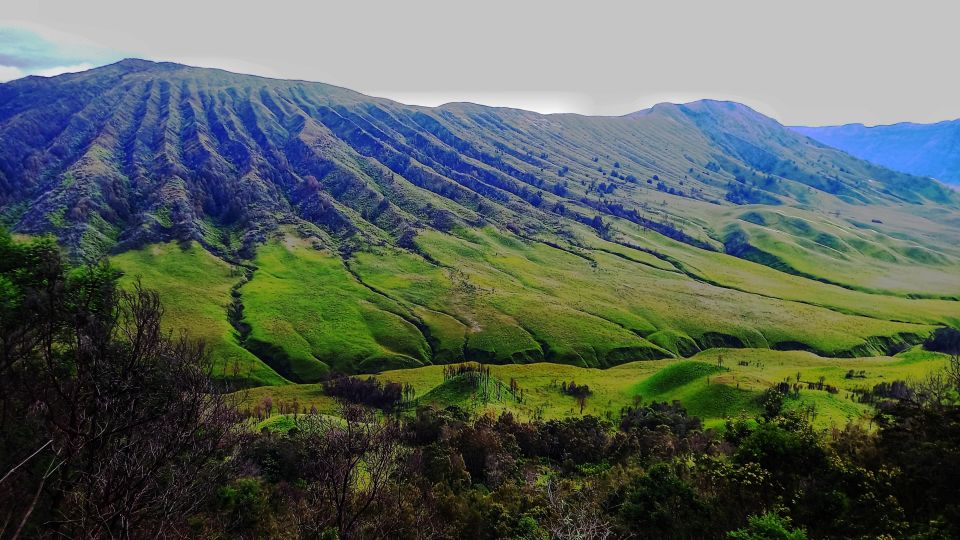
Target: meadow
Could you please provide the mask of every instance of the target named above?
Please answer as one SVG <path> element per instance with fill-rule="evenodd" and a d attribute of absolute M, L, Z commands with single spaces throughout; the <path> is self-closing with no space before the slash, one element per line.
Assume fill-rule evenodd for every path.
<path fill-rule="evenodd" d="M 439 407 L 456 406 L 477 414 L 511 412 L 519 421 L 546 420 L 591 414 L 616 421 L 623 408 L 654 401 L 678 401 L 693 415 L 700 416 L 708 427 L 722 427 L 727 419 L 753 418 L 761 412 L 760 398 L 764 391 L 783 381 L 795 384 L 798 376 L 802 387 L 798 396 L 787 399 L 786 408 L 807 409 L 815 425 L 823 428 L 844 426 L 848 421 L 868 424 L 874 411 L 872 407 L 857 400 L 854 391 L 870 389 L 881 382 L 916 381 L 946 366 L 947 356 L 916 347 L 892 357 L 826 358 L 802 351 L 774 351 L 762 349 L 713 349 L 686 359 L 631 362 L 607 369 L 588 368 L 548 363 L 489 365 L 492 377 L 507 386 L 513 379 L 523 391 L 522 403 L 506 392 L 498 400 L 495 392 L 487 400 L 472 386 L 459 379 L 444 380 L 443 365 L 388 371 L 376 376 L 379 380 L 412 385 L 416 392 L 416 404 Z M 252 388 L 237 394 L 244 407 L 254 407 L 268 397 L 274 402 L 297 403 L 299 407 L 333 414 L 337 409 L 336 401 L 324 394 L 320 384 Z M 591 392 L 581 413 L 577 399 L 561 392 L 561 384 L 589 385 Z M 273 417 L 258 427 L 286 427 L 290 422 Z M 808 383 L 837 387 L 837 393 L 807 388 Z"/>
<path fill-rule="evenodd" d="M 195 243 L 168 242 L 126 252 L 111 258 L 111 264 L 124 273 L 120 286 L 130 287 L 137 278 L 144 286 L 160 292 L 164 307 L 164 325 L 170 333 L 186 332 L 191 338 L 204 340 L 213 358 L 216 375 L 228 381 L 232 380 L 242 384 L 286 384 L 286 380 L 252 353 L 240 345 L 238 333 L 231 325 L 227 317 L 227 308 L 231 301 L 231 290 L 242 275 L 239 269 L 212 255 Z"/>
<path fill-rule="evenodd" d="M 742 104 L 711 100 L 659 105 L 619 117 L 548 114 L 462 103 L 431 107 L 406 105 L 328 85 L 132 59 L 78 73 L 20 79 L 0 85 L 0 222 L 19 235 L 53 235 L 36 246 L 16 246 L 0 231 L 0 315 L 4 362 L 0 466 L 16 474 L 17 490 L 2 486 L 0 500 L 24 507 L 41 528 L 55 515 L 61 536 L 137 536 L 175 515 L 174 533 L 215 537 L 330 537 L 335 505 L 337 537 L 487 537 L 491 523 L 509 525 L 489 538 L 586 537 L 546 528 L 608 513 L 625 537 L 723 537 L 764 513 L 784 510 L 814 537 L 960 537 L 960 528 L 935 530 L 960 514 L 955 498 L 957 403 L 946 407 L 920 392 L 890 408 L 908 389 L 873 391 L 879 384 L 919 380 L 945 366 L 945 357 L 921 348 L 936 330 L 960 324 L 960 195 L 934 180 L 890 171 L 813 141 Z M 165 310 L 115 294 L 95 265 L 105 258 L 123 274 L 119 287 L 157 290 Z M 398 404 L 414 443 L 372 409 L 342 415 L 334 395 L 387 412 Z M 389 467 L 380 501 L 355 493 L 324 502 L 331 478 L 341 491 L 376 487 L 376 463 Z M 156 333 L 202 339 L 212 361 L 213 393 L 205 359 Z M 358 501 L 373 534 L 354 531 L 341 514 L 349 501 Z M 225 396 L 236 397 L 253 433 L 240 433 Z M 65 507 L 75 512 L 77 528 L 108 526 L 109 533 L 73 534 Z M 703 433 L 689 412 L 714 429 L 743 417 L 732 431 Z M 813 432 L 850 423 L 866 425 L 829 438 Z M 152 494 L 155 518 L 130 529 Z M 324 424 L 288 433 L 299 413 Z M 649 519 L 680 527 L 661 536 Z M 142 313 L 135 335 L 123 313 Z M 349 476 L 323 469 L 347 461 Z M 900 421 L 876 427 L 877 412 Z M 714 518 L 713 536 L 696 522 Z M 917 521 L 908 532 L 898 512 Z M 368 455 L 382 442 L 384 460 Z M 218 434 L 240 435 L 224 445 Z M 357 435 L 377 444 L 351 444 Z"/>
<path fill-rule="evenodd" d="M 618 231 L 636 242 L 612 242 L 575 227 L 560 239 L 525 237 L 493 227 L 457 229 L 448 233 L 426 230 L 416 236 L 414 249 L 404 250 L 388 245 L 373 245 L 345 254 L 328 248 L 321 239 L 286 230 L 268 240 L 245 267 L 226 263 L 194 243 L 154 244 L 113 257 L 112 264 L 124 272 L 124 285 L 139 277 L 145 286 L 159 290 L 166 306 L 165 325 L 173 332 L 185 331 L 208 342 L 219 376 L 243 387 L 318 382 L 329 373 L 393 373 L 465 360 L 504 365 L 495 369 L 530 369 L 552 379 L 560 377 L 552 371 L 577 368 L 650 371 L 675 358 L 706 358 L 719 348 L 765 351 L 772 356 L 804 354 L 856 363 L 858 357 L 880 357 L 918 343 L 938 325 L 958 323 L 957 302 L 935 298 L 915 298 L 857 290 L 778 271 L 755 262 L 697 248 L 632 228 L 632 223 L 615 223 Z M 756 390 L 747 373 L 731 385 L 746 394 L 713 389 L 674 388 L 671 394 L 696 402 L 704 391 L 730 411 L 751 400 L 746 393 Z M 596 412 L 616 411 L 636 394 L 665 399 L 668 394 L 637 391 L 633 395 L 590 399 Z M 538 407 L 551 410 L 558 405 L 531 401 L 530 414 Z"/>

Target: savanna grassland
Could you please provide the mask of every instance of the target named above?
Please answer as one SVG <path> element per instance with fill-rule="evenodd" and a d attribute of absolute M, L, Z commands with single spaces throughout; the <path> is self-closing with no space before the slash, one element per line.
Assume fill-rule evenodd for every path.
<path fill-rule="evenodd" d="M 747 356 L 750 367 L 785 362 L 787 373 L 806 370 L 801 358 L 885 366 L 883 359 L 918 345 L 937 328 L 960 323 L 960 200 L 955 192 L 930 179 L 890 171 L 817 143 L 742 105 L 708 100 L 681 105 L 665 104 L 620 117 L 550 115 L 458 103 L 436 108 L 409 106 L 318 83 L 274 80 L 166 63 L 127 60 L 100 69 L 49 79 L 27 79 L 0 85 L 0 161 L 2 218 L 19 235 L 53 234 L 74 261 L 110 260 L 129 288 L 137 278 L 165 298 L 164 328 L 206 340 L 218 376 L 228 387 L 295 393 L 285 385 L 318 383 L 337 373 L 381 374 L 405 381 L 446 364 L 471 361 L 522 371 L 521 386 L 535 373 L 578 368 L 604 394 L 604 376 L 629 389 L 588 400 L 598 414 L 615 410 L 636 397 L 667 399 L 669 392 L 644 391 L 646 376 L 689 358 L 704 359 L 721 349 Z M 670 391 L 717 417 L 755 406 L 752 395 L 783 379 L 783 373 L 742 369 L 733 355 L 702 389 L 680 385 Z M 836 395 L 823 399 L 826 417 L 856 415 L 856 408 Z M 538 378 L 544 401 L 523 406 L 550 415 L 571 409 L 565 402 L 552 403 Z M 434 389 L 411 379 L 421 398 Z"/>
<path fill-rule="evenodd" d="M 708 100 L 659 106 L 620 117 L 553 115 L 467 104 L 417 108 L 319 83 L 269 79 L 167 63 L 126 60 L 81 73 L 0 83 L 0 473 L 0 537 L 11 523 L 16 537 L 379 538 L 814 538 L 956 538 L 960 531 L 960 477 L 960 194 L 931 179 L 887 170 L 811 140 L 741 104 Z"/>
<path fill-rule="evenodd" d="M 762 394 L 780 382 L 787 381 L 791 387 L 799 384 L 799 391 L 785 402 L 788 408 L 809 411 L 813 422 L 820 427 L 841 426 L 849 422 L 869 424 L 873 410 L 871 404 L 862 402 L 857 392 L 869 390 L 880 383 L 898 381 L 919 381 L 929 374 L 944 369 L 949 358 L 945 355 L 917 348 L 905 351 L 894 357 L 870 357 L 846 359 L 820 357 L 808 352 L 773 351 L 762 349 L 712 349 L 688 359 L 676 360 L 636 361 L 606 369 L 543 363 L 489 366 L 492 377 L 506 388 L 513 379 L 522 391 L 522 401 L 505 391 L 484 393 L 461 378 L 445 379 L 442 365 L 389 371 L 375 376 L 381 381 L 413 386 L 415 398 L 407 406 L 459 407 L 477 414 L 510 412 L 522 420 L 554 420 L 572 416 L 591 415 L 609 419 L 617 418 L 625 408 L 655 401 L 680 401 L 692 415 L 702 418 L 707 426 L 722 428 L 725 420 L 756 417 L 762 410 Z M 331 413 L 337 410 L 337 400 L 324 394 L 322 384 L 304 384 L 279 387 L 264 386 L 239 392 L 245 407 L 254 408 L 267 398 L 275 402 L 297 403 L 298 409 L 315 407 L 318 411 Z M 578 400 L 561 392 L 561 384 L 570 382 L 589 386 L 590 392 L 581 411 Z M 287 426 L 284 415 L 276 415 L 263 422 L 260 426 Z"/>
<path fill-rule="evenodd" d="M 725 255 L 701 255 L 674 245 L 677 258 L 670 262 L 631 248 L 585 250 L 578 256 L 536 241 L 512 240 L 486 228 L 463 239 L 423 235 L 424 256 L 388 247 L 354 253 L 347 261 L 292 234 L 263 245 L 248 279 L 207 253 L 171 244 L 130 252 L 112 260 L 116 267 L 162 290 L 163 282 L 139 270 L 153 267 L 152 256 L 160 256 L 166 264 L 195 269 L 202 261 L 216 269 L 195 278 L 206 294 L 190 294 L 190 311 L 181 313 L 175 300 L 166 316 L 171 329 L 179 321 L 203 320 L 203 305 L 210 325 L 192 324 L 192 331 L 220 347 L 243 343 L 236 354 L 254 352 L 284 373 L 282 382 L 317 383 L 329 372 L 381 372 L 380 379 L 412 385 L 422 403 L 467 406 L 474 410 L 511 410 L 526 418 L 552 418 L 581 413 L 575 399 L 562 395 L 557 386 L 565 380 L 589 385 L 593 393 L 582 412 L 609 417 L 639 400 L 679 400 L 710 424 L 721 424 L 724 418 L 755 414 L 760 408 L 759 396 L 769 387 L 787 379 L 805 386 L 793 406 L 815 405 L 820 425 L 839 424 L 864 417 L 870 409 L 849 392 L 887 381 L 917 378 L 943 367 L 943 358 L 911 346 L 940 320 L 951 320 L 953 302 L 940 299 L 915 299 L 866 293 L 781 273 Z M 490 365 L 495 377 L 505 383 L 514 378 L 526 393 L 523 403 L 507 400 L 485 403 L 472 392 L 445 394 L 441 364 L 466 360 L 494 363 L 505 356 L 512 359 L 507 365 Z M 251 402 L 266 396 L 332 411 L 335 404 L 314 384 L 274 387 L 276 381 L 250 391 Z M 244 336 L 226 320 L 232 286 L 250 333 Z M 647 386 L 649 380 L 690 371 L 682 383 Z M 839 387 L 839 394 L 805 388 L 812 381 Z M 785 294 L 786 299 L 750 293 L 762 285 Z M 866 375 L 845 380 L 848 370 L 864 371 Z M 894 357 L 883 355 L 892 349 L 905 350 Z M 811 351 L 782 351 L 799 345 Z"/>
<path fill-rule="evenodd" d="M 960 331 L 941 326 L 921 345 L 889 357 L 829 358 L 802 351 L 714 347 L 688 358 L 632 361 L 604 369 L 555 363 L 488 364 L 456 363 L 385 371 L 374 378 L 332 374 L 320 384 L 281 384 L 224 392 L 223 360 L 190 336 L 168 332 L 170 315 L 202 317 L 219 295 L 218 285 L 240 276 L 244 286 L 258 279 L 188 245 L 156 245 L 149 255 L 196 263 L 168 268 L 170 277 L 196 282 L 184 298 L 168 312 L 158 292 L 122 275 L 113 264 L 76 265 L 68 261 L 53 238 L 17 239 L 0 229 L 0 471 L 0 501 L 13 537 L 114 537 L 245 538 L 522 538 L 530 540 L 636 538 L 829 538 L 878 537 L 955 538 L 957 439 L 960 434 Z M 230 325 L 243 339 L 254 335 L 236 301 L 238 287 L 230 286 Z M 308 246 L 289 240 L 263 252 L 263 263 Z M 321 276 L 336 266 L 317 249 L 305 267 Z M 351 336 L 360 350 L 389 344 Z M 195 329 L 215 338 L 225 327 L 196 325 Z M 328 277 L 342 291 L 354 291 L 349 281 Z M 280 266 L 302 274 L 302 259 Z M 358 311 L 334 311 L 348 320 Z M 284 285 L 261 280 L 282 293 Z"/>

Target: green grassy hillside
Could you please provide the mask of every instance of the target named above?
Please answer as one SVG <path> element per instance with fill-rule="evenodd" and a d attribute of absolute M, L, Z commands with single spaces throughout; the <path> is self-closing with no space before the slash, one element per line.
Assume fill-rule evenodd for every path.
<path fill-rule="evenodd" d="M 249 280 L 194 244 L 185 251 L 170 244 L 152 246 L 116 257 L 116 264 L 130 275 L 142 274 L 145 285 L 159 289 L 170 306 L 171 324 L 185 324 L 191 316 L 204 317 L 198 333 L 219 346 L 214 351 L 230 369 L 237 362 L 256 372 L 268 365 L 275 373 L 296 382 L 314 382 L 329 371 L 366 372 L 468 360 L 498 363 L 554 362 L 587 367 L 609 367 L 632 361 L 687 356 L 715 347 L 752 347 L 809 350 L 825 356 L 874 356 L 919 341 L 938 324 L 957 323 L 956 302 L 866 293 L 776 271 L 768 267 L 647 235 L 646 247 L 631 248 L 599 240 L 589 243 L 539 241 L 490 227 L 420 234 L 414 251 L 385 246 L 366 248 L 346 255 L 325 249 L 320 239 L 301 238 L 292 230 L 269 241 L 258 250 Z M 243 306 L 243 325 L 250 329 L 242 343 L 228 322 L 226 307 L 234 295 Z M 204 305 L 192 294 L 193 286 L 203 287 Z M 183 269 L 203 274 L 203 280 L 193 280 Z M 224 331 L 214 340 L 207 326 Z M 179 280 L 189 280 L 190 288 L 181 289 Z"/>
<path fill-rule="evenodd" d="M 690 359 L 633 362 L 608 369 L 597 369 L 555 364 L 490 365 L 492 377 L 507 383 L 513 378 L 524 392 L 522 404 L 505 394 L 501 399 L 480 400 L 475 390 L 461 380 L 444 381 L 442 366 L 433 366 L 384 372 L 378 378 L 410 385 L 416 389 L 419 403 L 442 407 L 454 405 L 478 412 L 510 411 L 524 419 L 549 419 L 580 415 L 579 405 L 574 398 L 562 393 L 559 386 L 565 381 L 588 385 L 592 392 L 582 413 L 616 418 L 622 408 L 639 402 L 679 400 L 690 412 L 703 418 L 709 426 L 720 426 L 728 418 L 757 415 L 761 410 L 759 399 L 763 391 L 784 380 L 794 384 L 799 374 L 802 387 L 798 399 L 788 399 L 786 405 L 791 408 L 812 407 L 818 426 L 838 426 L 867 417 L 872 413 L 871 407 L 850 398 L 854 389 L 868 389 L 879 383 L 897 380 L 918 380 L 947 364 L 945 356 L 915 348 L 895 356 L 848 359 L 823 358 L 807 352 L 788 352 L 757 349 L 717 349 L 700 354 Z M 296 401 L 303 407 L 317 406 L 320 411 L 334 411 L 336 406 L 317 384 L 254 388 L 243 396 L 251 404 L 269 395 L 275 400 Z M 822 376 L 824 384 L 838 387 L 839 393 L 808 389 L 805 384 L 819 381 Z M 851 369 L 859 374 L 855 379 L 845 377 Z M 718 366 L 718 357 L 722 357 L 723 366 Z"/>
<path fill-rule="evenodd" d="M 274 80 L 173 64 L 128 60 L 86 72 L 0 83 L 0 221 L 21 234 L 54 233 L 74 258 L 90 260 L 108 254 L 130 279 L 136 275 L 163 294 L 169 328 L 184 328 L 209 342 L 219 375 L 249 386 L 316 382 L 331 371 L 372 373 L 468 360 L 503 365 L 547 362 L 585 368 L 612 368 L 637 361 L 671 361 L 723 347 L 808 352 L 838 358 L 883 356 L 919 342 L 939 325 L 960 323 L 960 196 L 929 179 L 895 173 L 812 141 L 741 104 L 705 100 L 682 105 L 664 104 L 622 117 L 551 115 L 465 104 L 418 108 L 318 83 Z M 741 407 L 753 395 L 696 386 L 695 381 L 655 395 L 676 394 L 726 410 Z"/>
<path fill-rule="evenodd" d="M 403 307 L 390 299 L 366 288 L 351 275 L 338 255 L 315 249 L 306 242 L 287 237 L 282 241 L 271 242 L 260 248 L 254 262 L 257 268 L 251 280 L 239 289 L 245 309 L 245 321 L 252 329 L 246 345 L 279 372 L 297 382 L 314 382 L 332 368 L 341 372 L 378 371 L 386 367 L 414 367 L 430 361 L 429 345 L 415 325 L 420 322 Z"/>
<path fill-rule="evenodd" d="M 121 284 L 128 287 L 136 279 L 140 279 L 143 285 L 159 292 L 164 305 L 164 322 L 171 332 L 186 332 L 190 337 L 204 340 L 215 361 L 214 367 L 218 375 L 228 380 L 236 379 L 236 383 L 244 385 L 268 385 L 285 384 L 286 380 L 240 345 L 238 333 L 230 324 L 227 317 L 227 307 L 231 300 L 231 288 L 240 281 L 241 272 L 213 256 L 196 244 L 181 244 L 170 242 L 127 252 L 111 259 L 112 264 L 125 274 Z"/>

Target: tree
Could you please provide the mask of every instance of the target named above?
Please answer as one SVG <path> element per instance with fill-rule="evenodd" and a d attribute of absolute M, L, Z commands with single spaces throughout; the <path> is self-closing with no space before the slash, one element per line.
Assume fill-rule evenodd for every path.
<path fill-rule="evenodd" d="M 158 295 L 135 283 L 131 291 L 117 289 L 118 273 L 105 264 L 74 268 L 62 260 L 57 244 L 48 239 L 24 244 L 12 242 L 7 235 L 0 236 L 0 477 L 0 527 L 7 521 L 11 537 L 43 535 L 83 537 L 166 535 L 211 492 L 225 468 L 223 456 L 232 446 L 237 425 L 235 411 L 210 381 L 210 363 L 202 343 L 163 333 L 160 324 L 163 311 Z"/>
<path fill-rule="evenodd" d="M 960 330 L 950 327 L 940 327 L 923 343 L 926 349 L 950 355 L 950 360 L 947 370 L 947 375 L 954 387 L 960 392 Z"/>
<path fill-rule="evenodd" d="M 583 414 L 583 411 L 586 405 L 587 399 L 592 393 L 592 392 L 588 385 L 577 385 L 574 380 L 569 383 L 563 382 L 560 389 L 565 393 L 575 398 L 579 406 L 580 414 Z"/>
<path fill-rule="evenodd" d="M 763 409 L 762 415 L 764 419 L 771 420 L 781 414 L 787 396 L 785 391 L 779 385 L 768 389 L 761 395 L 760 403 Z"/>
<path fill-rule="evenodd" d="M 672 464 L 661 462 L 652 466 L 646 474 L 635 479 L 627 488 L 619 509 L 619 516 L 628 534 L 654 538 L 693 538 L 700 537 L 710 521 L 709 509 L 690 485 L 679 477 Z"/>
<path fill-rule="evenodd" d="M 734 455 L 734 461 L 742 466 L 751 463 L 756 463 L 771 473 L 774 487 L 781 492 L 790 492 L 805 482 L 809 475 L 814 471 L 822 470 L 828 461 L 828 457 L 822 441 L 807 419 L 795 411 L 791 411 L 758 424 L 755 430 L 744 439 Z"/>
<path fill-rule="evenodd" d="M 307 415 L 297 420 L 296 431 L 292 436 L 292 442 L 300 453 L 300 478 L 306 483 L 307 503 L 303 509 L 304 520 L 300 531 L 313 538 L 329 528 L 335 529 L 340 539 L 359 538 L 361 529 L 378 527 L 375 511 L 388 497 L 387 487 L 398 478 L 403 469 L 403 449 L 400 444 L 400 427 L 395 419 L 380 420 L 372 410 L 353 405 L 343 405 L 340 410 L 339 419 L 333 419 L 324 415 Z"/>
<path fill-rule="evenodd" d="M 551 479 L 547 482 L 546 493 L 547 504 L 545 524 L 551 538 L 562 540 L 605 540 L 613 535 L 613 526 L 605 516 L 595 494 L 588 490 L 567 494 L 561 492 Z"/>
<path fill-rule="evenodd" d="M 879 428 L 874 466 L 899 471 L 892 483 L 897 498 L 912 522 L 920 526 L 920 536 L 951 538 L 960 536 L 960 500 L 956 487 L 960 481 L 960 410 L 951 378 L 941 373 L 935 373 L 914 385 L 907 397 L 877 404 L 880 411 L 876 418 Z"/>

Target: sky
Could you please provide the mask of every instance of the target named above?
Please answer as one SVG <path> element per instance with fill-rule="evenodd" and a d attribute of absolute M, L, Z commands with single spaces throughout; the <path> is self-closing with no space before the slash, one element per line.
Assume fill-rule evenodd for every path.
<path fill-rule="evenodd" d="M 0 9 L 0 82 L 32 74 L 47 76 L 86 69 L 128 57 L 162 60 L 266 76 L 320 81 L 411 104 L 432 106 L 456 100 L 548 112 L 570 112 L 595 115 L 621 115 L 666 101 L 684 102 L 705 98 L 740 101 L 788 125 L 823 125 L 859 122 L 871 125 L 904 121 L 927 122 L 960 118 L 960 75 L 955 54 L 960 51 L 959 10 L 954 2 L 860 0 L 752 1 L 606 1 L 566 3 L 558 0 L 416 1 L 163 0 L 15 0 Z"/>

